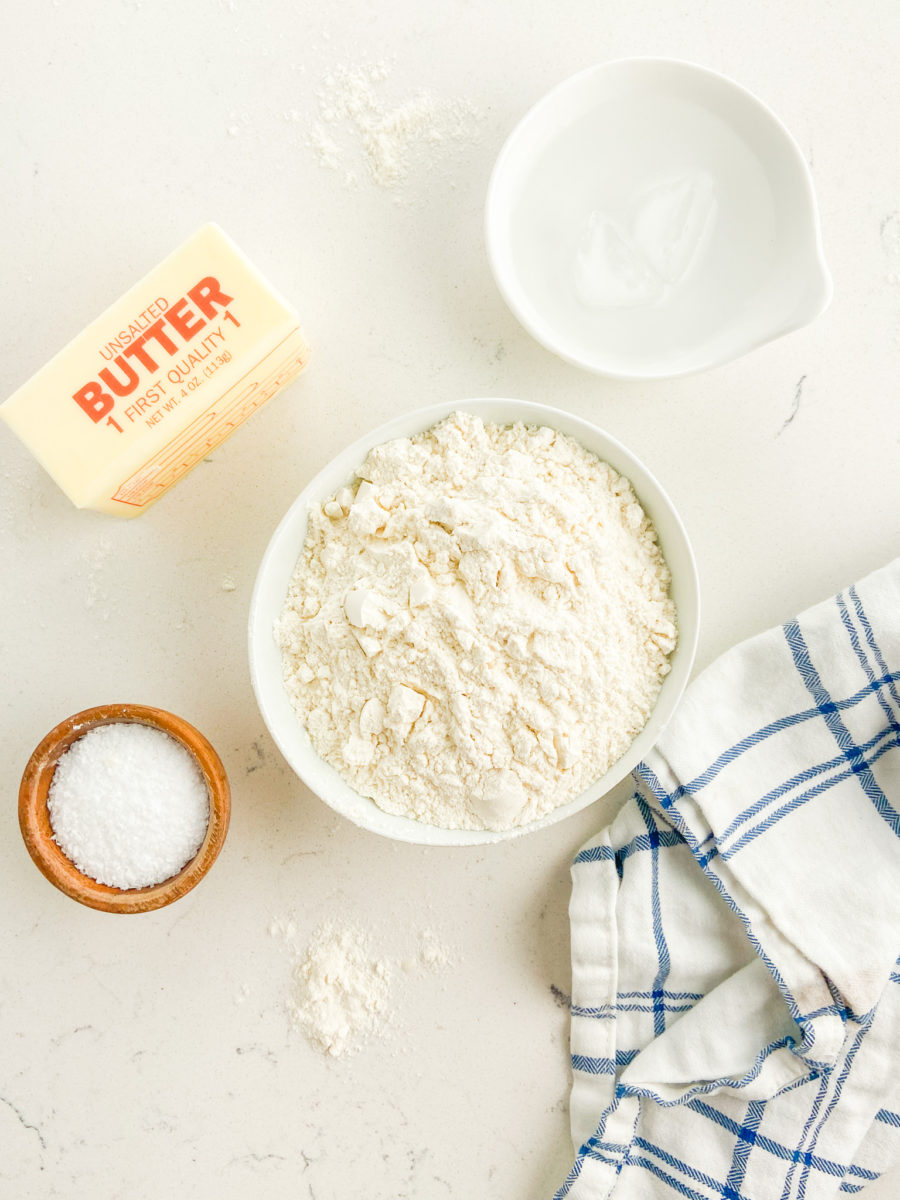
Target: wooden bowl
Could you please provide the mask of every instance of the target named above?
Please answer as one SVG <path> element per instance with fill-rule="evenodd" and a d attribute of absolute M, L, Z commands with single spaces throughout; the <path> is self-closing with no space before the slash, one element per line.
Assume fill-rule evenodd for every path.
<path fill-rule="evenodd" d="M 19 822 L 24 842 L 35 864 L 48 880 L 68 896 L 89 907 L 113 913 L 144 913 L 167 905 L 185 895 L 206 875 L 222 848 L 230 821 L 230 788 L 222 762 L 206 738 L 188 722 L 164 710 L 137 704 L 109 704 L 78 712 L 52 729 L 34 750 L 25 769 L 19 790 Z M 54 841 L 47 803 L 48 793 L 58 761 L 74 742 L 94 727 L 119 722 L 143 724 L 162 731 L 174 738 L 193 756 L 207 784 L 210 804 L 208 830 L 196 854 L 178 873 L 155 885 L 135 889 L 121 889 L 103 884 L 82 873 Z"/>

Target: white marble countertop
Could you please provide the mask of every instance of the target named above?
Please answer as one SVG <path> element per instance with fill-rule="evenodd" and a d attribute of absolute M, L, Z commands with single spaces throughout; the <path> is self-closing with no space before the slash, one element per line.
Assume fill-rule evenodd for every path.
<path fill-rule="evenodd" d="M 205 220 L 216 219 L 299 309 L 315 352 L 310 370 L 137 522 L 76 511 L 9 432 L 0 428 L 3 677 L 0 950 L 0 1195 L 31 1198 L 402 1200 L 549 1197 L 570 1162 L 567 1121 L 568 860 L 617 805 L 623 791 L 548 832 L 496 847 L 440 851 L 382 841 L 339 818 L 292 776 L 266 734 L 251 693 L 244 645 L 249 593 L 266 540 L 301 485 L 348 441 L 391 416 L 429 402 L 493 394 L 545 401 L 592 419 L 637 451 L 670 492 L 694 540 L 705 607 L 698 663 L 844 585 L 898 553 L 900 310 L 900 89 L 897 84 L 900 8 L 888 0 L 851 6 L 806 0 L 568 3 L 314 4 L 241 0 L 13 0 L 0 53 L 5 100 L 0 395 L 8 395 L 88 322 Z M 486 178 L 502 141 L 522 112 L 556 82 L 590 63 L 635 53 L 684 57 L 722 70 L 758 93 L 791 127 L 814 172 L 836 297 L 816 324 L 705 376 L 644 386 L 602 381 L 560 362 L 532 341 L 504 307 L 487 269 L 481 231 Z M 27 755 L 51 725 L 82 707 L 120 699 L 157 704 L 192 720 L 217 746 L 233 782 L 233 825 L 212 875 L 173 908 L 126 920 L 84 909 L 55 891 L 32 866 L 18 835 L 14 800 Z M 268 933 L 272 920 L 293 916 L 298 949 L 324 918 L 363 926 L 380 954 L 409 957 L 426 926 L 453 954 L 445 970 L 396 972 L 389 1032 L 349 1059 L 325 1060 L 289 1024 L 292 948 Z M 309 143 L 321 79 L 336 68 L 384 59 L 389 71 L 378 87 L 391 105 L 425 88 L 478 109 L 477 140 L 444 146 L 438 170 L 414 166 L 403 190 L 344 180 Z"/>

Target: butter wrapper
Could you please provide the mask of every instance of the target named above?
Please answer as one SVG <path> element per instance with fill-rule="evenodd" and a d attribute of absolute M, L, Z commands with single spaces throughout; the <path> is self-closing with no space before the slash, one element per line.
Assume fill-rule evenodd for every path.
<path fill-rule="evenodd" d="M 0 407 L 0 415 L 77 506 L 126 517 L 138 516 L 305 367 L 310 353 L 296 313 L 274 290 L 217 225 L 203 227 L 82 332 Z"/>

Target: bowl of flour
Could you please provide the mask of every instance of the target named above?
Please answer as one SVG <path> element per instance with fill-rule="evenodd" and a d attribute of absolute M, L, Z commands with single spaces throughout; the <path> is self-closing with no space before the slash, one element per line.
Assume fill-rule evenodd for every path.
<path fill-rule="evenodd" d="M 699 589 L 693 554 L 681 521 L 661 486 L 630 451 L 591 423 L 547 406 L 508 399 L 477 399 L 417 410 L 378 428 L 343 451 L 304 489 L 278 526 L 261 563 L 251 604 L 249 650 L 253 687 L 265 723 L 291 768 L 315 794 L 358 825 L 386 836 L 421 844 L 483 844 L 538 830 L 581 810 L 621 781 L 652 746 L 673 712 L 691 671 L 699 628 Z"/>

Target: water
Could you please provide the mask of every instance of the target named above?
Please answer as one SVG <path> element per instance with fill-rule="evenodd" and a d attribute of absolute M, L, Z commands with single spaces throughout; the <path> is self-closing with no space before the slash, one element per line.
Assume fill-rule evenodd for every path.
<path fill-rule="evenodd" d="M 574 121 L 540 156 L 527 177 L 511 221 L 512 249 L 523 287 L 534 306 L 564 339 L 569 354 L 594 359 L 601 348 L 613 369 L 638 370 L 652 362 L 674 371 L 697 356 L 698 349 L 725 339 L 746 314 L 771 271 L 776 240 L 773 194 L 763 166 L 742 138 L 711 111 L 686 99 L 647 94 L 607 103 Z"/>
<path fill-rule="evenodd" d="M 685 282 L 708 248 L 718 205 L 716 182 L 705 172 L 694 171 L 673 179 L 658 182 L 636 197 L 630 226 L 618 226 L 614 217 L 600 209 L 592 211 L 576 251 L 573 267 L 575 292 L 588 307 L 631 307 L 660 303 L 672 289 Z"/>

